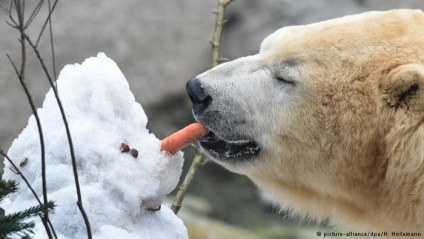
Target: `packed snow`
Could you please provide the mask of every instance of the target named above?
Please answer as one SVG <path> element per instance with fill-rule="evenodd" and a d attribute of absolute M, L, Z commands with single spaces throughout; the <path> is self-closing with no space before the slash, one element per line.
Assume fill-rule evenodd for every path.
<path fill-rule="evenodd" d="M 172 156 L 160 151 L 160 141 L 146 129 L 147 118 L 140 104 L 135 99 L 124 76 L 115 63 L 102 52 L 95 57 L 89 58 L 81 64 L 67 65 L 61 72 L 57 82 L 58 91 L 66 113 L 74 145 L 84 207 L 90 221 L 94 238 L 104 239 L 133 238 L 153 239 L 188 238 L 187 231 L 182 221 L 164 204 L 156 213 L 145 208 L 158 208 L 167 194 L 175 188 L 179 180 L 183 161 L 182 152 Z M 42 108 L 38 110 L 45 138 L 48 198 L 57 204 L 55 211 L 50 217 L 54 227 L 60 238 L 87 238 L 83 219 L 77 207 L 77 197 L 68 142 L 65 129 L 53 91 L 50 89 L 45 98 Z M 8 152 L 9 156 L 17 165 L 26 158 L 28 163 L 20 168 L 42 200 L 41 162 L 39 136 L 34 116 L 31 116 L 27 126 L 13 143 Z M 19 176 L 9 170 L 10 164 L 6 161 L 3 179 L 13 179 L 20 183 L 20 191 L 11 195 L 8 201 L 1 205 L 6 210 L 6 214 L 22 210 L 38 204 Z M 39 218 L 34 218 L 36 225 L 34 238 L 47 238 L 44 228 Z M 120 148 L 122 142 L 139 151 L 136 159 L 130 152 L 122 153 Z"/>

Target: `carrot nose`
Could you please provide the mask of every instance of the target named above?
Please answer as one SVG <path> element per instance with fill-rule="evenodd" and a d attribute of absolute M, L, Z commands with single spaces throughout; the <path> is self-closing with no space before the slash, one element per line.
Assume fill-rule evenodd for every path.
<path fill-rule="evenodd" d="M 185 147 L 205 137 L 208 133 L 208 129 L 201 123 L 193 123 L 165 138 L 161 142 L 161 151 L 165 151 L 173 155 Z"/>

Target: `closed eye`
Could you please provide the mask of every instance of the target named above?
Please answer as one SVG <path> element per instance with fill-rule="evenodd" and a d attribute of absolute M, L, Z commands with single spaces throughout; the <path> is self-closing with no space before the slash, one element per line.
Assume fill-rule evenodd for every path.
<path fill-rule="evenodd" d="M 290 84 L 294 85 L 296 83 L 293 81 L 287 80 L 287 79 L 281 76 L 277 75 L 274 74 L 274 77 L 276 80 L 286 84 Z"/>

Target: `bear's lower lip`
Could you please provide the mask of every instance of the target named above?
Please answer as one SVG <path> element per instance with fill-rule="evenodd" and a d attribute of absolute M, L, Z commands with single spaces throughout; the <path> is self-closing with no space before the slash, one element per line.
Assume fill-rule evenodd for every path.
<path fill-rule="evenodd" d="M 202 148 L 209 154 L 214 158 L 222 160 L 238 160 L 247 159 L 252 157 L 258 154 L 261 150 L 255 141 L 251 140 L 242 140 L 232 141 L 226 140 L 218 136 L 210 129 L 208 135 L 199 142 Z"/>

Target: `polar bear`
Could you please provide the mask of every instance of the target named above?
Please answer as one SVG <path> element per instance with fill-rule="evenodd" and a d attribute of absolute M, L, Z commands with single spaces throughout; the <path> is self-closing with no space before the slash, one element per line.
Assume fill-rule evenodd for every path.
<path fill-rule="evenodd" d="M 308 25 L 285 27 L 268 36 L 263 42 L 258 54 L 241 58 L 218 66 L 197 76 L 187 83 L 187 89 L 193 104 L 193 112 L 196 120 L 206 125 L 210 132 L 200 143 L 206 154 L 217 163 L 234 172 L 246 175 L 260 187 L 272 193 L 284 206 L 304 215 L 311 215 L 319 219 L 330 218 L 333 223 L 344 228 L 360 230 L 378 230 L 420 233 L 424 232 L 424 13 L 419 10 L 393 10 L 384 12 L 369 12 L 335 19 Z"/>

